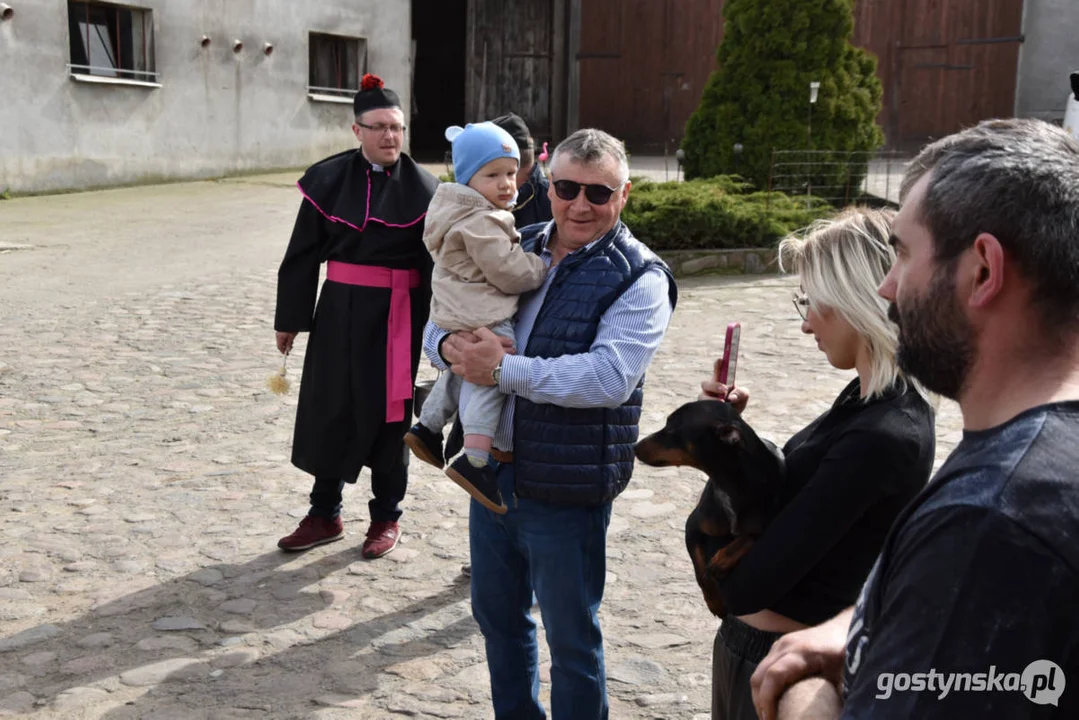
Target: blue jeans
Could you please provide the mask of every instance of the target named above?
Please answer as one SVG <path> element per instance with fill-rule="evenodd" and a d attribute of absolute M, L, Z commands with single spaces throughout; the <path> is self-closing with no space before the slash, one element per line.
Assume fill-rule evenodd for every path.
<path fill-rule="evenodd" d="M 502 463 L 497 471 L 500 490 L 510 511 L 498 516 L 473 500 L 470 509 L 471 594 L 473 614 L 484 636 L 496 720 L 543 720 L 547 716 L 538 699 L 539 683 L 536 626 L 531 614 L 534 594 L 538 601 L 551 653 L 551 711 L 556 720 L 607 720 L 608 708 L 602 639 L 598 613 L 604 589 L 606 569 L 605 545 L 612 504 L 590 507 L 551 504 L 515 497 L 514 465 Z"/>

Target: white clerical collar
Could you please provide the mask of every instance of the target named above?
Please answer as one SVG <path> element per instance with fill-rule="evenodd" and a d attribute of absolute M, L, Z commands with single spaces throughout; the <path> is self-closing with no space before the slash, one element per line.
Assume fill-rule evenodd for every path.
<path fill-rule="evenodd" d="M 372 169 L 377 172 L 381 172 L 385 170 L 383 166 L 376 163 L 371 162 Z"/>

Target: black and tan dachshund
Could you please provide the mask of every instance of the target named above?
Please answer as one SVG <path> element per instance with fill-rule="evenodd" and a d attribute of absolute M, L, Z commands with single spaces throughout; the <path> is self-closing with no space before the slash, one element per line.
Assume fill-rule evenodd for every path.
<path fill-rule="evenodd" d="M 729 403 L 711 400 L 686 403 L 669 416 L 664 428 L 640 441 L 635 448 L 636 458 L 651 466 L 691 466 L 707 474 L 708 479 L 696 507 L 687 519 L 685 537 L 697 580 L 709 609 L 721 619 L 727 614 L 716 583 L 726 576 L 748 550 L 784 502 L 785 463 L 782 453 L 775 445 L 757 436 Z"/>

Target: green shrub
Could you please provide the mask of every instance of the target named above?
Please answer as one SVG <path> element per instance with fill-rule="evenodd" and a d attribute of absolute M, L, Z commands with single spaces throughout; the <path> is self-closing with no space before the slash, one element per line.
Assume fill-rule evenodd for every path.
<path fill-rule="evenodd" d="M 876 57 L 850 44 L 854 21 L 854 0 L 727 0 L 723 10 L 725 21 L 724 37 L 717 53 L 718 67 L 706 84 L 699 107 L 687 122 L 683 144 L 687 179 L 737 172 L 760 188 L 767 188 L 772 151 L 815 149 L 840 152 L 871 152 L 883 144 L 883 133 L 874 121 L 881 108 L 882 85 L 876 75 Z M 808 179 L 815 186 L 843 186 L 847 179 L 847 167 L 823 166 Z M 810 81 L 820 81 L 819 97 L 812 109 L 812 138 L 808 137 Z M 851 172 L 852 187 L 857 187 L 865 173 L 864 162 Z M 739 157 L 733 149 L 737 142 L 743 147 Z M 826 156 L 813 159 L 827 162 L 833 158 Z"/>
<path fill-rule="evenodd" d="M 749 184 L 737 178 L 726 176 L 682 182 L 644 182 L 633 185 L 628 202 L 622 213 L 622 219 L 636 236 L 655 251 L 763 247 L 771 247 L 787 235 L 834 211 L 827 203 L 814 199 L 807 205 L 806 199 L 795 199 L 781 193 L 753 192 Z"/>

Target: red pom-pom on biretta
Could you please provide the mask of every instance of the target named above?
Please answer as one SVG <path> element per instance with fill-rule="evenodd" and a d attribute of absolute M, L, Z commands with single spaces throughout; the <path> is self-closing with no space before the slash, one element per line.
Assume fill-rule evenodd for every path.
<path fill-rule="evenodd" d="M 383 80 L 379 76 L 367 73 L 361 77 L 361 90 L 355 94 L 353 100 L 354 112 L 357 117 L 370 110 L 385 108 L 400 108 L 400 102 L 398 96 L 391 90 L 385 88 Z"/>
<path fill-rule="evenodd" d="M 361 81 L 361 91 L 367 91 L 375 89 L 380 89 L 384 87 L 384 83 L 382 79 L 376 75 L 370 73 L 363 75 Z"/>

